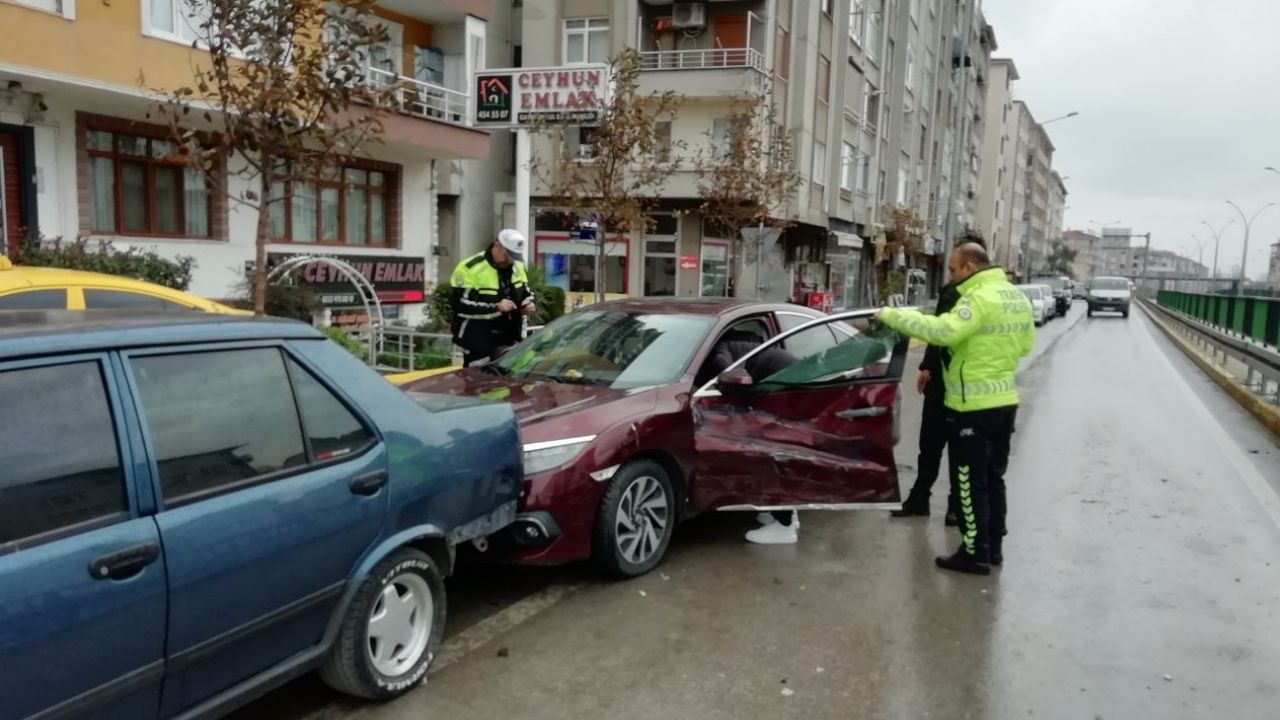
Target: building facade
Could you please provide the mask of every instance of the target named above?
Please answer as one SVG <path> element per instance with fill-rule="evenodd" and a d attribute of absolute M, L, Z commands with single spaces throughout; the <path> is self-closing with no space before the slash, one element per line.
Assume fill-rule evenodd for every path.
<path fill-rule="evenodd" d="M 1270 254 L 1269 263 L 1268 282 L 1273 288 L 1280 289 L 1280 242 L 1272 244 Z"/>
<path fill-rule="evenodd" d="M 1006 57 L 991 60 L 985 100 L 985 128 L 983 141 L 977 229 L 988 242 L 996 263 L 1011 267 L 1011 235 L 1005 230 L 1008 219 L 1008 204 L 1012 198 L 1012 178 L 1009 170 L 1012 166 L 1013 143 L 1009 115 L 1014 111 L 1013 82 L 1019 79 L 1015 63 Z"/>
<path fill-rule="evenodd" d="M 1088 232 L 1073 230 L 1069 230 L 1062 233 L 1064 245 L 1075 254 L 1072 264 L 1072 278 L 1078 281 L 1085 282 L 1090 280 L 1096 275 L 1103 275 L 1102 268 L 1101 238 Z"/>
<path fill-rule="evenodd" d="M 754 0 L 671 4 L 638 0 L 526 0 L 519 12 L 523 37 L 549 38 L 551 42 L 524 45 L 522 61 L 527 68 L 604 61 L 628 46 L 640 52 L 643 62 L 642 90 L 675 92 L 681 102 L 667 132 L 690 158 L 704 152 L 742 101 L 776 107 L 776 122 L 792 143 L 800 186 L 786 210 L 795 222 L 763 258 L 733 251 L 735 239 L 722 237 L 700 216 L 696 174 L 687 162 L 665 186 L 650 230 L 611 245 L 605 288 L 611 292 L 688 296 L 734 294 L 750 297 L 816 299 L 834 308 L 868 303 L 876 293 L 872 242 L 884 231 L 885 207 L 906 207 L 929 222 L 922 257 L 903 259 L 903 264 L 941 269 L 942 236 L 977 224 L 985 94 L 994 35 L 974 0 Z M 595 289 L 594 244 L 574 241 L 575 231 L 547 214 L 537 214 L 533 220 L 536 261 L 572 294 Z M 532 151 L 534 164 L 556 162 L 563 149 L 547 138 L 537 138 Z M 766 285 L 755 281 L 753 261 L 780 270 Z M 550 203 L 534 184 L 534 206 Z"/>
<path fill-rule="evenodd" d="M 164 256 L 192 255 L 197 263 L 190 290 L 213 299 L 237 296 L 254 253 L 257 213 L 234 202 L 253 186 L 239 175 L 235 157 L 222 172 L 223 188 L 209 186 L 199 174 L 174 161 L 170 131 L 152 119 L 162 94 L 192 83 L 192 66 L 204 53 L 194 47 L 203 5 L 197 0 L 118 0 L 108 3 L 68 0 L 14 0 L 0 3 L 0 27 L 6 28 L 0 50 L 0 139 L 20 160 L 4 172 L 18 172 L 18 181 L 6 183 L 6 206 L 19 207 L 6 242 L 11 253 L 23 237 L 37 233 L 47 238 L 109 240 L 116 246 L 152 249 Z M 372 53 L 365 82 L 401 81 L 407 88 L 383 117 L 383 139 L 326 177 L 294 184 L 287 201 L 273 206 L 269 252 L 274 261 L 298 254 L 335 255 L 367 268 L 389 315 L 410 322 L 422 317 L 425 286 L 437 276 L 438 258 L 450 251 L 440 228 L 468 214 L 459 208 L 461 163 L 485 161 L 490 151 L 490 135 L 470 126 L 468 78 L 484 64 L 490 0 L 382 0 L 370 21 L 387 25 L 390 40 Z M 354 316 L 359 297 L 346 286 L 333 287 L 312 272 L 304 282 L 314 282 L 335 315 Z"/>

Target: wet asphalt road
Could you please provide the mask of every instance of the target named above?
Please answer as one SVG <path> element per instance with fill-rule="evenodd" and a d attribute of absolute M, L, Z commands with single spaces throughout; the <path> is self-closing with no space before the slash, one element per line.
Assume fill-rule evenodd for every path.
<path fill-rule="evenodd" d="M 236 714 L 234 718 L 403 720 L 439 717 L 462 719 L 663 718 L 1280 718 L 1280 449 L 1267 433 L 1187 362 L 1143 316 L 1085 319 L 1080 305 L 1044 329 L 1022 375 L 1023 401 L 1009 475 L 1010 511 L 1005 567 L 990 578 L 957 577 L 935 570 L 933 556 L 953 549 L 957 536 L 941 526 L 942 494 L 935 493 L 933 519 L 891 520 L 883 513 L 805 513 L 798 546 L 755 547 L 741 540 L 752 519 L 728 514 L 699 519 L 681 529 L 668 562 L 651 575 L 626 583 L 598 582 L 580 567 L 552 571 L 473 568 L 452 584 L 450 639 L 429 685 L 387 706 L 339 702 L 313 678 L 298 681 Z M 918 399 L 910 393 L 899 452 L 905 490 L 913 478 Z"/>

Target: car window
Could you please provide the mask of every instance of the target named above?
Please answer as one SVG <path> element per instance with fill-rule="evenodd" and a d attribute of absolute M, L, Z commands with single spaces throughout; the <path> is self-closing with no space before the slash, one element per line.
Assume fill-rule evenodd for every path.
<path fill-rule="evenodd" d="M 724 343 L 734 343 L 734 351 L 739 353 L 735 359 L 756 346 L 765 343 L 771 335 L 768 324 L 763 317 L 750 317 L 736 322 L 723 331 L 712 347 L 695 377 L 695 386 L 700 387 L 727 368 L 726 361 L 734 354 L 724 355 L 717 352 Z"/>
<path fill-rule="evenodd" d="M 902 339 L 897 332 L 880 325 L 873 327 L 867 318 L 849 321 L 833 319 L 823 325 L 841 341 L 832 347 L 812 354 L 792 358 L 785 367 L 774 372 L 756 383 L 756 392 L 769 392 L 786 388 L 829 384 L 850 381 L 882 378 L 888 376 L 894 348 Z M 770 351 L 780 340 L 776 339 L 765 348 L 747 360 L 748 364 L 757 357 Z"/>
<path fill-rule="evenodd" d="M 63 310 L 67 308 L 67 297 L 65 289 L 40 289 L 12 293 L 0 297 L 0 310 Z"/>
<path fill-rule="evenodd" d="M 0 393 L 4 409 L 0 416 L 0 509 L 0 552 L 6 544 L 91 521 L 127 513 L 128 507 L 115 428 L 100 367 L 98 362 L 80 362 L 0 372 Z"/>
<path fill-rule="evenodd" d="M 784 349 L 799 357 L 807 357 L 829 349 L 837 345 L 839 341 L 833 332 L 830 324 L 823 324 L 806 330 L 792 336 L 783 342 Z M 786 332 L 813 320 L 811 317 L 788 313 L 778 313 L 777 317 L 781 331 Z"/>
<path fill-rule="evenodd" d="M 131 360 L 159 472 L 163 497 L 169 503 L 220 489 L 275 472 L 306 464 L 307 460 L 295 404 L 283 358 L 277 349 L 268 348 L 138 357 Z"/>
<path fill-rule="evenodd" d="M 1130 290 L 1128 280 L 1122 278 L 1096 278 L 1090 287 L 1095 290 Z"/>
<path fill-rule="evenodd" d="M 715 320 L 708 316 L 641 312 L 609 308 L 581 310 L 559 318 L 487 367 L 488 371 L 517 378 L 576 384 L 600 385 L 618 388 L 634 388 L 673 382 L 687 369 L 694 353 L 706 338 Z"/>
<path fill-rule="evenodd" d="M 374 439 L 373 435 L 349 409 L 327 388 L 306 370 L 290 358 L 286 362 L 294 388 L 305 431 L 313 458 L 318 462 L 355 454 L 362 450 Z"/>
<path fill-rule="evenodd" d="M 122 291 L 87 288 L 83 290 L 86 309 L 119 309 L 191 311 L 191 307 L 159 297 L 138 293 Z"/>

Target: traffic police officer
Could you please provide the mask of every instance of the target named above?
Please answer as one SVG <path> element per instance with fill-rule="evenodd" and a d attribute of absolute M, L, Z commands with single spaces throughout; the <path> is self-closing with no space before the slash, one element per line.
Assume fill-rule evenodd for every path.
<path fill-rule="evenodd" d="M 535 308 L 534 297 L 529 288 L 524 259 L 527 242 L 522 233 L 512 229 L 503 229 L 485 251 L 463 259 L 457 266 L 451 277 L 454 342 L 464 349 L 464 365 L 469 366 L 495 357 L 499 350 L 514 345 L 522 339 L 523 317 L 532 314 Z"/>
<path fill-rule="evenodd" d="M 952 352 L 944 372 L 950 463 L 960 500 L 962 544 L 954 554 L 935 560 L 941 569 L 983 575 L 989 574 L 991 564 L 1002 565 L 1007 508 L 1005 478 L 1019 398 L 1016 387 L 1016 373 L 1021 358 L 1032 350 L 1035 335 L 1032 308 L 1025 296 L 1008 281 L 1002 268 L 993 267 L 983 246 L 970 242 L 954 250 L 948 266 L 961 298 L 951 312 L 932 317 L 910 309 L 884 308 L 877 316 L 885 325 Z"/>

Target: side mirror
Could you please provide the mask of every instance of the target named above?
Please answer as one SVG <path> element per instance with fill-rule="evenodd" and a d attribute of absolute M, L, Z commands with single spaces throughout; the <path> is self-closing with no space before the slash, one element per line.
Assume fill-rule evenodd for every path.
<path fill-rule="evenodd" d="M 716 386 L 719 391 L 726 395 L 742 395 L 752 388 L 753 381 L 749 373 L 742 366 L 722 373 L 718 376 Z"/>

